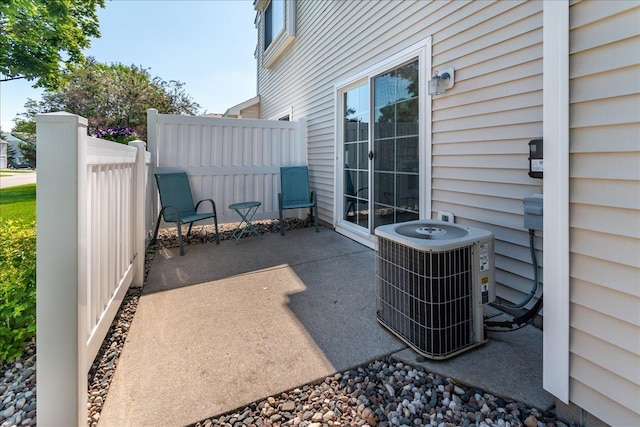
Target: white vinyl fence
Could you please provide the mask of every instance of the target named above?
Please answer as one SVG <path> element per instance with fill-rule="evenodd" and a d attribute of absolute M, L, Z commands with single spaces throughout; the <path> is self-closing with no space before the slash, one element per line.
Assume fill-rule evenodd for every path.
<path fill-rule="evenodd" d="M 66 113 L 51 113 L 37 116 L 38 163 L 37 192 L 37 344 L 38 423 L 44 425 L 87 425 L 87 372 L 130 285 L 143 286 L 145 239 L 154 223 L 149 201 L 153 195 L 150 188 L 151 158 L 142 141 L 135 141 L 128 146 L 87 136 L 87 119 Z"/>
<path fill-rule="evenodd" d="M 159 114 L 151 108 L 148 112 L 148 137 L 149 149 L 159 172 L 185 171 L 188 175 L 195 201 L 210 198 L 215 201 L 220 223 L 240 221 L 238 215 L 228 208 L 229 204 L 247 201 L 261 201 L 261 205 L 254 219 L 265 219 L 278 218 L 277 194 L 280 186 L 279 166 L 307 165 L 306 140 L 306 125 L 304 121 L 285 121 L 199 117 Z"/>
<path fill-rule="evenodd" d="M 194 200 L 212 198 L 216 203 L 220 223 L 236 222 L 240 219 L 227 205 L 237 202 L 257 200 L 263 203 L 255 218 L 278 218 L 279 166 L 306 164 L 306 128 L 303 122 L 230 119 L 165 115 L 149 110 L 148 115 L 149 152 L 145 152 L 144 143 L 136 140 L 128 146 L 87 136 L 87 119 L 67 113 L 50 113 L 37 116 L 38 164 L 37 191 L 37 345 L 38 422 L 42 425 L 87 425 L 87 374 L 129 286 L 143 286 L 145 245 L 153 229 L 158 211 L 157 192 L 152 173 L 179 170 L 189 173 Z"/>

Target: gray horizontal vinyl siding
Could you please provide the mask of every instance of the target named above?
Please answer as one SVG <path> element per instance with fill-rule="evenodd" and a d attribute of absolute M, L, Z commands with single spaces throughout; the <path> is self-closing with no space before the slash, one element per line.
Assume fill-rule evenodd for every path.
<path fill-rule="evenodd" d="M 601 2 L 579 2 L 570 6 L 570 311 L 570 400 L 611 425 L 640 425 L 640 3 L 634 2 Z"/>
<path fill-rule="evenodd" d="M 542 182 L 528 177 L 528 141 L 542 136 L 542 2 L 535 2 L 349 1 L 297 1 L 296 39 L 290 49 L 269 69 L 258 66 L 258 93 L 261 98 L 261 117 L 265 118 L 291 107 L 295 118 L 307 118 L 308 158 L 312 185 L 318 193 L 320 219 L 333 223 L 335 162 L 335 95 L 334 85 L 428 37 L 432 37 L 432 72 L 450 66 L 455 68 L 455 87 L 432 101 L 432 212 L 425 215 L 434 217 L 438 209 L 454 212 L 457 222 L 491 230 L 496 237 L 498 295 L 512 301 L 520 301 L 531 290 L 533 275 L 528 246 L 528 234 L 523 228 L 522 199 L 542 190 Z M 536 248 L 542 249 L 541 233 L 536 239 Z M 258 65 L 263 61 L 258 47 Z"/>
<path fill-rule="evenodd" d="M 493 4 L 477 13 L 483 13 L 482 19 L 472 16 L 457 22 L 454 28 L 433 35 L 433 69 L 455 66 L 456 83 L 453 90 L 433 99 L 432 132 L 432 217 L 440 210 L 454 212 L 458 221 L 493 231 L 496 238 L 496 278 L 499 296 L 512 301 L 519 301 L 530 291 L 533 279 L 528 234 L 523 228 L 523 198 L 542 191 L 542 181 L 528 177 L 528 141 L 542 136 L 542 4 L 535 2 L 520 4 Z M 539 251 L 543 245 L 539 232 L 535 244 Z M 491 9 L 511 6 L 502 12 Z M 537 257 L 541 261 L 542 256 L 538 250 Z"/>

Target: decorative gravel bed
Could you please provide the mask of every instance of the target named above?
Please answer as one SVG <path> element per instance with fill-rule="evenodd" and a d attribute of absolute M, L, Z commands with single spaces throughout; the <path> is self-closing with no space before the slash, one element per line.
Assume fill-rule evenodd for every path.
<path fill-rule="evenodd" d="M 449 378 L 444 378 L 387 357 L 362 366 L 333 375 L 316 384 L 308 384 L 221 415 L 195 423 L 195 427 L 229 426 L 233 427 L 256 426 L 300 426 L 313 427 L 336 426 L 434 426 L 441 427 L 464 426 L 486 426 L 567 427 L 565 423 L 556 419 L 552 413 L 543 412 L 507 398 L 500 398 L 478 389 L 470 388 Z"/>
<path fill-rule="evenodd" d="M 35 352 L 35 340 L 31 340 L 25 347 L 22 357 L 12 363 L 7 363 L 0 366 L 0 426 L 4 427 L 13 426 L 31 426 L 36 425 L 36 388 L 35 363 L 36 359 Z"/>
<path fill-rule="evenodd" d="M 461 426 L 536 427 L 565 427 L 566 424 L 556 419 L 553 413 L 543 412 L 507 398 L 496 397 L 482 391 L 470 388 L 449 378 L 443 378 L 387 357 L 329 377 L 318 383 L 302 385 L 297 388 L 194 424 L 195 427 L 294 426 L 315 427 L 352 425 L 378 427 L 408 425 L 431 425 L 439 427 Z M 108 394 L 109 386 L 136 309 L 141 292 L 140 288 L 132 288 L 128 292 L 88 373 L 88 426 L 95 427 Z M 36 413 L 35 340 L 26 346 L 22 359 L 0 366 L 0 427 L 36 425 Z M 178 247 L 175 230 L 167 229 L 159 233 L 158 242 L 147 249 L 145 283 L 149 268 L 157 249 Z M 213 226 L 194 227 L 190 237 L 185 238 L 185 246 L 214 241 Z M 260 233 L 278 232 L 278 220 L 254 222 Z M 312 226 L 311 221 L 286 220 L 286 230 Z M 229 239 L 237 224 L 224 224 L 219 227 L 222 240 Z"/>

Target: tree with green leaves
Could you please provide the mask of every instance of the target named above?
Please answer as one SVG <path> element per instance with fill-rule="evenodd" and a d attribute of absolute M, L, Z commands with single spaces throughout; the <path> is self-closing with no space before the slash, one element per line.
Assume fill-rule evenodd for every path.
<path fill-rule="evenodd" d="M 25 162 L 36 168 L 36 143 L 27 139 L 21 139 L 21 141 L 17 144 L 21 152 L 23 157 L 27 161 Z M 16 137 L 20 139 L 17 135 Z"/>
<path fill-rule="evenodd" d="M 36 165 L 36 130 L 35 115 L 38 111 L 38 107 L 37 102 L 29 99 L 25 106 L 27 109 L 27 113 L 22 114 L 25 118 L 13 120 L 15 124 L 12 130 L 11 135 L 20 140 L 18 147 L 25 161 L 34 166 Z M 32 117 L 32 119 L 27 119 L 27 117 Z"/>
<path fill-rule="evenodd" d="M 104 0 L 0 0 L 0 82 L 18 79 L 36 80 L 35 87 L 56 88 L 60 86 L 68 72 L 73 70 L 76 65 L 84 62 L 83 50 L 90 46 L 90 39 L 99 37 L 99 26 L 96 12 L 98 7 L 104 7 Z"/>
<path fill-rule="evenodd" d="M 8 145 L 7 148 L 7 164 L 9 164 L 10 165 L 15 163 L 15 159 L 16 155 L 17 154 L 15 149 L 12 145 Z"/>
<path fill-rule="evenodd" d="M 198 114 L 200 107 L 184 90 L 184 83 L 176 81 L 165 81 L 158 77 L 152 77 L 147 69 L 134 65 L 128 66 L 118 63 L 108 65 L 97 62 L 94 58 L 88 57 L 86 63 L 74 70 L 62 87 L 56 90 L 45 90 L 41 101 L 30 100 L 24 105 L 27 111 L 15 120 L 14 132 L 27 133 L 31 130 L 35 131 L 35 115 L 39 113 L 64 111 L 87 118 L 89 134 L 94 135 L 99 131 L 109 128 L 127 127 L 134 129 L 141 139 L 146 140 L 146 113 L 148 108 L 154 108 L 164 114 L 184 114 L 193 115 Z"/>

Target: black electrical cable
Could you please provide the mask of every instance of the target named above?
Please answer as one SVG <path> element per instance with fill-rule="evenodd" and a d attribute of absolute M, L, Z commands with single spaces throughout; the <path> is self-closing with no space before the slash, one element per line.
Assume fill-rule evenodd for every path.
<path fill-rule="evenodd" d="M 534 240 L 534 235 L 535 231 L 529 228 L 529 242 L 531 259 L 533 264 L 534 272 L 534 281 L 533 286 L 530 292 L 524 300 L 519 303 L 515 304 L 504 302 L 500 303 L 508 308 L 513 309 L 518 309 L 523 307 L 530 302 L 533 298 L 537 290 L 539 278 L 538 273 L 538 265 L 535 253 Z"/>
<path fill-rule="evenodd" d="M 543 299 L 541 296 L 532 308 L 521 316 L 510 321 L 497 322 L 491 321 L 485 321 L 485 325 L 489 331 L 496 332 L 511 332 L 522 328 L 533 322 L 533 321 L 541 309 L 543 305 Z M 494 327 L 507 328 L 502 330 L 498 329 L 488 329 Z M 514 329 L 513 326 L 518 326 Z"/>
<path fill-rule="evenodd" d="M 543 298 L 541 296 L 531 309 L 526 312 L 522 315 L 509 321 L 503 321 L 499 322 L 486 320 L 495 317 L 495 316 L 485 318 L 485 325 L 488 331 L 497 332 L 511 332 L 523 328 L 532 322 L 543 306 Z M 534 270 L 534 283 L 532 289 L 525 299 L 518 304 L 503 303 L 500 305 L 513 309 L 518 309 L 523 307 L 531 301 L 536 293 L 539 279 L 538 272 L 538 263 L 535 255 L 534 240 L 534 230 L 529 229 L 529 239 L 530 253 Z M 504 329 L 488 329 L 490 328 L 506 328 Z"/>

